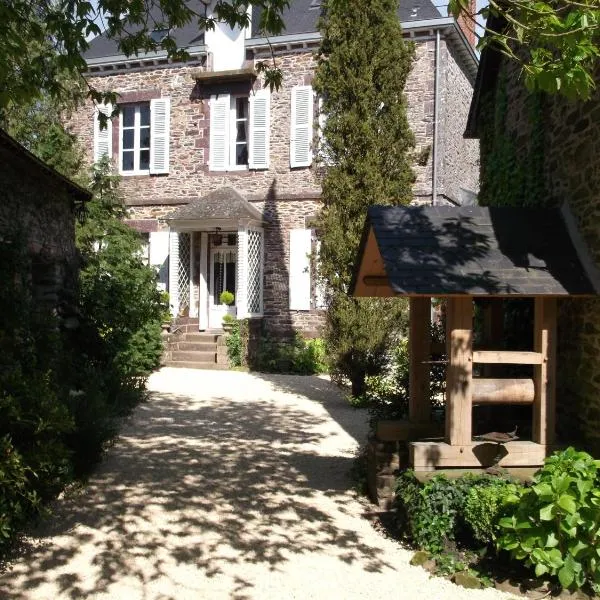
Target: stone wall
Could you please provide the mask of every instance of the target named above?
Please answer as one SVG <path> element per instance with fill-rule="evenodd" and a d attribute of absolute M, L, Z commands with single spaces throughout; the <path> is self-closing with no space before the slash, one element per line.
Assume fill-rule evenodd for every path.
<path fill-rule="evenodd" d="M 55 178 L 25 155 L 12 148 L 1 145 L 0 151 L 0 243 L 12 243 L 11 239 L 15 237 L 23 240 L 30 265 L 32 286 L 37 304 L 52 309 L 61 305 L 66 312 L 74 309 L 77 283 L 78 262 L 75 244 L 75 219 L 73 211 L 73 200 L 67 190 L 67 183 Z"/>
<path fill-rule="evenodd" d="M 518 67 L 512 63 L 502 62 L 495 88 L 490 91 L 485 106 L 507 106 L 506 116 L 499 121 L 499 111 L 483 110 L 480 117 L 483 133 L 481 163 L 483 175 L 481 200 L 483 204 L 501 204 L 502 192 L 493 186 L 504 185 L 504 195 L 517 205 L 560 206 L 564 201 L 568 203 L 596 263 L 600 265 L 600 165 L 600 89 L 596 90 L 590 101 L 571 102 L 559 97 L 543 97 L 533 119 L 531 96 L 518 79 Z M 600 299 L 579 300 L 573 299 L 559 302 L 558 405 L 559 436 L 568 441 L 583 442 L 600 457 Z M 513 176 L 521 168 L 535 174 L 535 182 Z M 495 172 L 500 169 L 506 170 L 506 178 L 494 183 Z M 600 69 L 596 80 L 600 82 Z M 498 153 L 499 144 L 504 150 Z"/>
<path fill-rule="evenodd" d="M 439 165 L 438 193 L 459 204 L 463 203 L 463 189 L 476 193 L 479 191 L 479 144 L 477 140 L 465 139 L 463 135 L 467 123 L 473 87 L 468 78 L 458 64 L 453 50 L 446 42 L 442 41 L 440 50 L 441 76 L 440 111 L 440 131 L 438 151 Z"/>

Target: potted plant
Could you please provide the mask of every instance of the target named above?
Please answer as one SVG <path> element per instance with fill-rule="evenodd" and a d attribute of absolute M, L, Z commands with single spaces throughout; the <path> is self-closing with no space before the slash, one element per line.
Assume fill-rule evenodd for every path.
<path fill-rule="evenodd" d="M 223 316 L 222 320 L 222 324 L 224 331 L 228 332 L 232 331 L 235 320 L 236 320 L 234 316 L 228 313 Z"/>
<path fill-rule="evenodd" d="M 234 303 L 235 297 L 233 293 L 227 290 L 224 290 L 219 297 L 221 303 L 230 306 Z M 228 313 L 226 313 L 223 317 L 222 321 L 223 325 L 223 329 L 226 331 L 231 331 L 233 327 L 233 322 L 235 321 L 235 317 Z"/>

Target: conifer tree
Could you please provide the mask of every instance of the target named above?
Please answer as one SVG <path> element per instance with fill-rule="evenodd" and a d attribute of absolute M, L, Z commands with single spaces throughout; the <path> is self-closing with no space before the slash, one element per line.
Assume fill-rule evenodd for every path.
<path fill-rule="evenodd" d="M 332 361 L 333 371 L 350 379 L 354 396 L 364 393 L 365 376 L 379 373 L 386 361 L 390 345 L 404 322 L 405 304 L 399 300 L 355 299 L 348 296 L 349 288 L 367 208 L 372 205 L 407 205 L 412 197 L 413 172 L 410 165 L 414 139 L 407 120 L 404 87 L 414 59 L 414 47 L 404 42 L 398 15 L 398 0 L 325 0 L 320 28 L 322 37 L 314 86 L 320 99 L 323 125 L 319 155 L 324 164 L 323 191 L 323 208 L 320 219 L 322 242 L 320 254 L 320 275 L 326 283 L 328 305 L 326 335 Z"/>

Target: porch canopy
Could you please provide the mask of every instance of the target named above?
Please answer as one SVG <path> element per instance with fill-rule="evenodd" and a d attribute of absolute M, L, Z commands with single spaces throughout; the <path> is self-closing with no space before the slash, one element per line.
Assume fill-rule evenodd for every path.
<path fill-rule="evenodd" d="M 409 420 L 395 425 L 396 439 L 410 441 L 410 461 L 415 470 L 428 470 L 438 467 L 467 467 L 490 466 L 498 450 L 495 444 L 474 441 L 472 433 L 472 404 L 533 404 L 533 441 L 514 441 L 504 444 L 505 454 L 500 463 L 505 466 L 538 466 L 554 442 L 555 417 L 556 329 L 556 299 L 563 297 L 588 297 L 600 294 L 600 276 L 567 207 L 549 209 L 461 207 L 374 207 L 369 208 L 350 293 L 357 297 L 381 297 L 408 296 L 410 300 L 410 387 Z M 534 338 L 531 352 L 501 351 L 497 350 L 473 351 L 473 297 L 504 298 L 531 297 L 535 302 Z M 415 441 L 438 433 L 430 417 L 429 386 L 431 297 L 446 298 L 446 352 L 448 358 L 444 441 Z M 473 363 L 494 364 L 531 364 L 535 370 L 533 379 L 495 379 L 473 378 Z"/>
<path fill-rule="evenodd" d="M 166 217 L 171 233 L 169 284 L 171 302 L 178 315 L 182 307 L 189 307 L 189 315 L 198 317 L 201 330 L 220 326 L 222 314 L 227 308 L 219 301 L 219 293 L 228 281 L 235 282 L 235 304 L 231 308 L 238 318 L 263 316 L 263 273 L 264 233 L 262 213 L 232 187 L 221 187 L 175 210 Z M 215 260 L 223 272 L 215 273 Z M 226 274 L 233 268 L 233 275 Z"/>

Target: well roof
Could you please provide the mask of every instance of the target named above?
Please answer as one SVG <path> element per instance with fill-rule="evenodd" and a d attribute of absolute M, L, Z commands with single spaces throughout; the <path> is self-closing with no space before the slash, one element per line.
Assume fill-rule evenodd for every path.
<path fill-rule="evenodd" d="M 374 206 L 369 209 L 353 283 L 351 289 L 355 293 L 361 265 L 370 232 L 373 232 L 384 267 L 387 284 L 394 294 L 437 296 L 457 295 L 542 296 L 593 295 L 600 293 L 600 277 L 567 207 L 552 209 L 462 207 L 392 207 Z"/>

